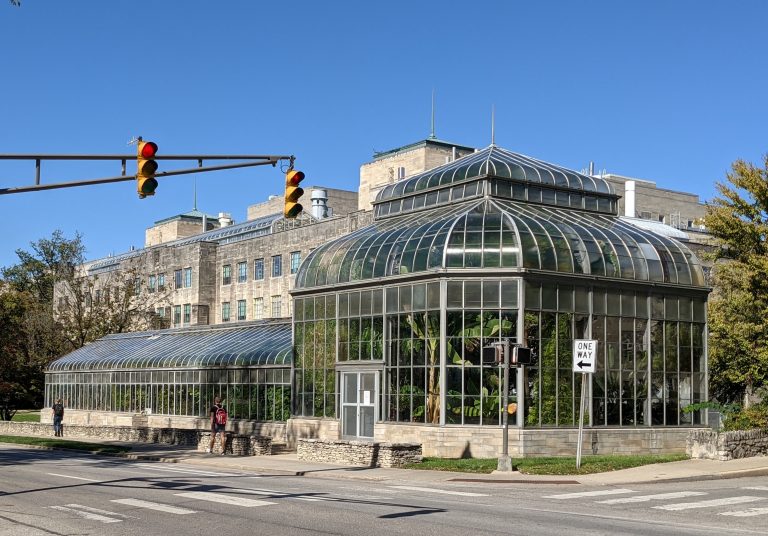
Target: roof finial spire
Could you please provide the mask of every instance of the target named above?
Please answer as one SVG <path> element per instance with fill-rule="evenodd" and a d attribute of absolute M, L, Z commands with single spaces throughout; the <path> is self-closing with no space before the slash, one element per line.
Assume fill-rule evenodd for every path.
<path fill-rule="evenodd" d="M 495 104 L 492 104 L 491 125 L 491 146 L 495 146 Z"/>
<path fill-rule="evenodd" d="M 429 139 L 436 139 L 435 132 L 435 92 L 433 88 L 432 92 L 432 96 L 431 117 L 431 131 Z"/>
<path fill-rule="evenodd" d="M 193 194 L 193 210 L 197 210 L 197 202 L 196 183 L 196 178 L 194 179 Z"/>

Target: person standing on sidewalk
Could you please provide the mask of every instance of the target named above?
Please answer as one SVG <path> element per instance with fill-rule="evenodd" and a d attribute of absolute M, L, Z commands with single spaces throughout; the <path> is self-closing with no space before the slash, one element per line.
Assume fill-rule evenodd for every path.
<path fill-rule="evenodd" d="M 211 439 L 209 447 L 206 452 L 209 453 L 213 452 L 215 443 L 216 435 L 220 434 L 222 454 L 226 454 L 226 440 L 225 429 L 227 418 L 227 414 L 221 403 L 220 397 L 215 397 L 214 404 L 210 409 L 211 427 Z"/>
<path fill-rule="evenodd" d="M 52 407 L 53 427 L 55 436 L 59 437 L 63 436 L 62 421 L 63 423 L 64 409 L 62 398 L 58 398 Z"/>

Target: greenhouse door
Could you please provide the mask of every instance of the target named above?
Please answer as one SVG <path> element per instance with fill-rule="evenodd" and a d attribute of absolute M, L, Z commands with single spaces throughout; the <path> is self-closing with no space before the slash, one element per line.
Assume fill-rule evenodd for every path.
<path fill-rule="evenodd" d="M 342 372 L 342 379 L 343 392 L 342 397 L 342 436 L 347 437 L 366 438 L 371 439 L 374 435 L 374 426 L 376 411 L 376 404 L 378 388 L 378 374 L 374 372 Z"/>

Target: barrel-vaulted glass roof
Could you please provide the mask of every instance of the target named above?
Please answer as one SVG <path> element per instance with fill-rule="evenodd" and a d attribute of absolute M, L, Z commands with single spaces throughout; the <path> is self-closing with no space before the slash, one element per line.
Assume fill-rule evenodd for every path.
<path fill-rule="evenodd" d="M 468 194 L 466 185 L 457 190 L 456 185 L 470 182 L 474 179 L 492 178 L 531 187 L 531 192 L 508 188 L 508 195 L 533 202 L 608 212 L 614 212 L 615 204 L 606 204 L 607 209 L 596 199 L 613 200 L 617 198 L 609 182 L 602 178 L 586 175 L 492 145 L 484 149 L 433 169 L 389 185 L 380 190 L 374 203 L 377 217 L 407 212 L 420 208 L 453 202 L 485 193 L 481 189 L 473 188 Z M 502 190 L 496 185 L 495 190 Z"/>
<path fill-rule="evenodd" d="M 108 335 L 51 363 L 48 372 L 169 368 L 177 369 L 267 366 L 290 366 L 292 362 L 291 322 L 286 320 L 249 322 L 228 326 L 210 326 Z"/>
<path fill-rule="evenodd" d="M 300 266 L 295 285 L 297 289 L 317 287 L 441 269 L 456 270 L 486 268 L 497 269 L 514 268 L 696 286 L 705 286 L 700 262 L 686 246 L 675 240 L 635 226 L 615 216 L 501 199 L 484 198 L 398 216 L 379 219 L 369 226 L 315 249 Z"/>

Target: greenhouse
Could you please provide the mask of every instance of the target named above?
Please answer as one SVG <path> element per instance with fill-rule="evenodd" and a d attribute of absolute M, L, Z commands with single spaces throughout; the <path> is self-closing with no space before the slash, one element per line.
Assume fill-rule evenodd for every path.
<path fill-rule="evenodd" d="M 534 349 L 533 365 L 511 370 L 507 411 L 512 424 L 521 429 L 567 428 L 577 426 L 582 374 L 572 372 L 574 339 L 598 340 L 596 372 L 587 376 L 587 426 L 608 428 L 681 427 L 701 424 L 704 416 L 685 407 L 707 399 L 706 304 L 708 291 L 699 261 L 682 242 L 641 227 L 617 215 L 617 196 L 605 179 L 588 176 L 493 146 L 416 176 L 388 185 L 377 194 L 373 224 L 316 248 L 301 265 L 294 290 L 294 418 L 339 418 L 342 438 L 417 437 L 392 435 L 397 426 L 436 427 L 446 429 L 498 426 L 503 422 L 501 366 L 483 360 L 483 347 L 505 340 Z"/>
<path fill-rule="evenodd" d="M 50 407 L 57 398 L 65 399 L 68 410 L 137 413 L 174 416 L 206 416 L 215 396 L 226 400 L 230 418 L 263 421 L 285 421 L 290 416 L 292 351 L 290 322 L 284 320 L 241 323 L 233 326 L 213 326 L 109 335 L 77 350 L 52 363 L 46 373 L 46 407 Z"/>

